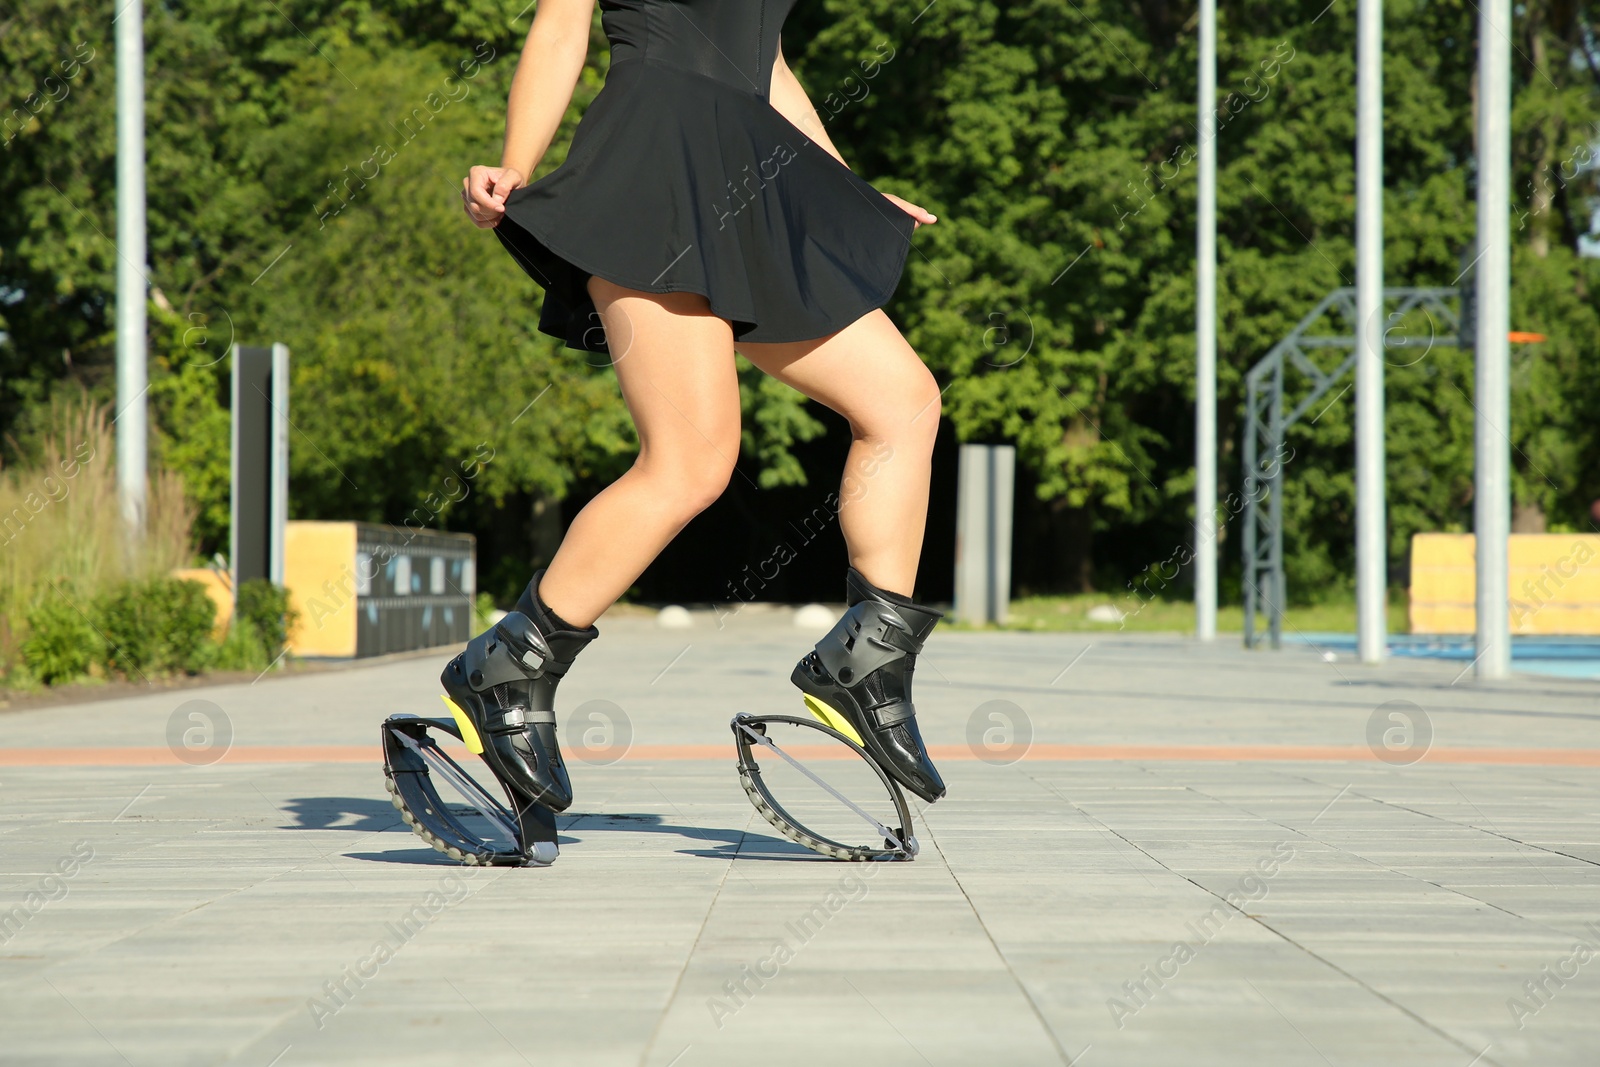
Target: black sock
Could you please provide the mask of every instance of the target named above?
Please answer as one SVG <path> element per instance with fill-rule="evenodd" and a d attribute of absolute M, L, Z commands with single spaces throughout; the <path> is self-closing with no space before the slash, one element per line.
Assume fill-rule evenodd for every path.
<path fill-rule="evenodd" d="M 854 567 L 848 568 L 860 583 L 876 595 L 898 606 L 915 607 L 919 606 L 911 597 L 886 590 L 876 586 L 868 580 Z"/>
<path fill-rule="evenodd" d="M 542 618 L 557 629 L 581 633 L 581 628 L 574 626 L 552 610 L 538 594 L 538 585 L 545 572 L 541 570 L 530 582 L 517 602 L 516 610 L 536 620 Z"/>

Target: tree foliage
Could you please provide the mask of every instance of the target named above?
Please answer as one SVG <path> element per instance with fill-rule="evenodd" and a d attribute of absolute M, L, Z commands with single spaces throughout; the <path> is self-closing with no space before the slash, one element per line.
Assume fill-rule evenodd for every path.
<path fill-rule="evenodd" d="M 497 161 L 506 92 L 530 15 L 481 0 L 306 0 L 265 6 L 232 0 L 171 0 L 146 11 L 152 387 L 159 456 L 184 474 L 208 547 L 227 543 L 227 345 L 282 340 L 293 349 L 293 505 L 296 516 L 477 524 L 516 501 L 560 498 L 577 482 L 611 477 L 637 446 L 610 372 L 534 331 L 539 289 L 459 211 L 459 180 L 472 163 Z M 925 8 L 882 0 L 829 0 L 796 6 L 783 45 L 851 165 L 882 188 L 928 207 L 941 221 L 919 230 L 893 313 L 945 386 L 945 413 L 962 439 L 1014 441 L 1040 500 L 1098 536 L 1099 580 L 1114 585 L 1188 540 L 1193 464 L 1196 23 L 1192 8 L 1159 0 L 946 0 Z M 1219 377 L 1225 489 L 1237 488 L 1244 373 L 1329 289 L 1354 282 L 1354 4 L 1222 2 L 1219 32 Z M 38 0 L 3 18 L 0 35 L 0 425 L 25 438 L 32 416 L 65 381 L 111 397 L 116 262 L 113 27 L 100 9 L 65 0 Z M 1513 327 L 1550 337 L 1514 350 L 1512 442 L 1518 513 L 1575 528 L 1600 490 L 1598 261 L 1579 255 L 1594 206 L 1600 59 L 1594 5 L 1540 0 L 1519 7 L 1515 31 Z M 1385 5 L 1385 272 L 1389 285 L 1453 285 L 1474 241 L 1476 7 L 1464 0 L 1398 0 Z M 1438 346 L 1421 359 L 1393 353 L 1387 373 L 1390 553 L 1401 559 L 1413 531 L 1471 526 L 1471 354 Z M 1350 571 L 1352 405 L 1349 393 L 1294 433 L 1286 502 L 1292 587 L 1325 589 Z M 822 432 L 800 397 L 743 367 L 744 449 L 764 487 L 808 478 L 790 447 Z M 559 166 L 573 123 L 602 83 L 607 59 L 597 18 L 590 56 L 565 127 L 543 168 Z"/>
<path fill-rule="evenodd" d="M 1089 510 L 1097 532 L 1114 535 L 1112 585 L 1188 540 L 1192 511 L 1197 27 L 1193 9 L 1156 0 L 1123 4 L 1089 0 L 942 3 L 926 9 L 877 0 L 837 0 L 804 17 L 814 32 L 802 76 L 839 101 L 833 122 L 883 187 L 929 207 L 941 222 L 920 232 L 899 305 L 913 342 L 947 383 L 945 412 L 964 439 L 1015 441 L 1042 499 Z M 1354 283 L 1355 5 L 1221 3 L 1218 65 L 1219 407 L 1225 496 L 1242 482 L 1238 461 L 1245 373 L 1330 289 Z M 1517 19 L 1515 84 L 1513 329 L 1548 334 L 1550 341 L 1515 349 L 1513 441 L 1517 507 L 1565 527 L 1586 524 L 1590 501 L 1599 494 L 1596 376 L 1580 369 L 1600 348 L 1597 261 L 1576 254 L 1595 206 L 1593 152 L 1600 149 L 1597 14 L 1581 4 L 1528 3 Z M 1385 268 L 1387 285 L 1455 285 L 1475 240 L 1475 5 L 1411 1 L 1385 4 Z M 1472 471 L 1471 353 L 1438 346 L 1418 363 L 1411 352 L 1391 353 L 1387 377 L 1390 554 L 1403 560 L 1412 532 L 1470 523 Z M 1353 561 L 1352 398 L 1347 394 L 1315 424 L 1297 427 L 1286 492 L 1291 580 L 1303 591 L 1339 583 Z M 876 73 L 862 59 L 893 54 Z"/>

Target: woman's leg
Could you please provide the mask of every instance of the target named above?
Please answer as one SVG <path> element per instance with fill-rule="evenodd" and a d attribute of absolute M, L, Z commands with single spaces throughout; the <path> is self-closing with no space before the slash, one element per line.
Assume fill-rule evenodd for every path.
<path fill-rule="evenodd" d="M 910 597 L 913 591 L 926 523 L 932 451 L 940 416 L 940 391 L 931 373 L 882 310 L 875 310 L 842 330 L 823 339 L 782 344 L 739 344 L 737 350 L 762 370 L 847 418 L 853 435 L 840 492 L 840 522 L 851 565 L 876 586 Z"/>
<path fill-rule="evenodd" d="M 527 799 L 559 812 L 572 803 L 571 787 L 556 739 L 555 690 L 581 650 L 599 634 L 592 621 L 628 587 L 674 535 L 725 489 L 739 447 L 739 398 L 729 325 L 710 315 L 703 298 L 691 294 L 647 295 L 592 278 L 589 286 L 604 323 L 623 395 L 637 428 L 642 447 L 632 468 L 580 511 L 547 570 L 530 582 L 510 614 L 471 641 L 446 667 L 440 678 L 465 733 L 470 727 L 495 775 Z"/>
<path fill-rule="evenodd" d="M 940 393 L 932 376 L 881 309 L 823 340 L 783 345 L 740 345 L 738 349 L 760 368 L 846 417 L 854 435 L 840 492 L 840 520 L 851 564 L 846 576 L 846 615 L 797 665 L 790 679 L 800 688 L 812 713 L 867 749 L 892 776 L 929 803 L 945 795 L 946 786 L 928 755 L 916 722 L 911 683 L 915 660 L 942 613 L 912 600 L 927 513 L 931 455 L 938 426 Z"/>
<path fill-rule="evenodd" d="M 590 278 L 589 291 L 602 318 L 622 394 L 639 434 L 640 452 L 630 469 L 591 501 L 575 517 L 539 585 L 539 595 L 552 611 L 577 628 L 587 627 L 628 588 L 682 528 L 722 494 L 733 471 L 740 447 L 740 404 L 730 325 L 711 314 L 705 299 L 697 294 L 650 294 L 624 288 L 599 278 Z"/>

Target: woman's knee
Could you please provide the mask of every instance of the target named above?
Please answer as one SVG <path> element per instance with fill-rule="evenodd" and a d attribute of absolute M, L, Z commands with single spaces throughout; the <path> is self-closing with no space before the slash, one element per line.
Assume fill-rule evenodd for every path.
<path fill-rule="evenodd" d="M 915 369 L 893 390 L 876 398 L 872 403 L 850 420 L 853 435 L 859 439 L 884 442 L 897 451 L 904 449 L 919 453 L 932 451 L 940 418 L 941 392 L 936 380 L 926 366 L 918 362 Z"/>
<path fill-rule="evenodd" d="M 916 378 L 916 385 L 906 407 L 915 408 L 909 420 L 909 425 L 919 441 L 930 451 L 937 435 L 942 403 L 942 390 L 931 372 L 919 362 L 921 373 Z"/>
<path fill-rule="evenodd" d="M 732 477 L 737 456 L 736 448 L 714 450 L 707 446 L 670 455 L 663 454 L 641 457 L 640 468 L 657 487 L 668 507 L 674 509 L 686 520 L 700 513 L 721 497 Z"/>

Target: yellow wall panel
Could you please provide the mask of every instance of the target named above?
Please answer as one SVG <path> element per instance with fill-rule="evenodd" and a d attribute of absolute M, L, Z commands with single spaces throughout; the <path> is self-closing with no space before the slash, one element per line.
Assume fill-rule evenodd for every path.
<path fill-rule="evenodd" d="M 1510 617 L 1512 633 L 1555 635 L 1600 635 L 1600 534 L 1512 534 L 1508 544 Z M 1411 630 L 1413 634 L 1473 633 L 1476 625 L 1474 604 L 1476 595 L 1475 538 L 1470 534 L 1417 534 L 1412 541 Z"/>
<path fill-rule="evenodd" d="M 353 522 L 290 521 L 286 524 L 285 553 L 285 585 L 289 592 L 291 605 L 300 613 L 288 644 L 292 653 L 298 656 L 355 657 L 357 645 L 357 608 L 355 567 L 357 551 L 357 525 Z"/>

